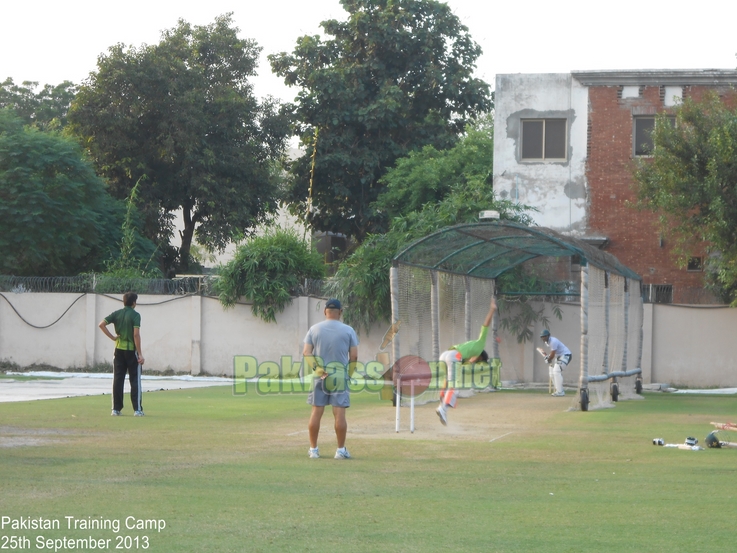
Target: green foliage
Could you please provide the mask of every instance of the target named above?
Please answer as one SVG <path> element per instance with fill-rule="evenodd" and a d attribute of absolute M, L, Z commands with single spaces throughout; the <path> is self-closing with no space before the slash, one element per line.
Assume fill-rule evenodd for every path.
<path fill-rule="evenodd" d="M 451 146 L 471 118 L 492 108 L 489 85 L 471 76 L 481 50 L 446 4 L 433 0 L 340 0 L 348 15 L 347 21 L 328 20 L 321 24 L 329 41 L 313 35 L 300 37 L 293 52 L 269 56 L 273 71 L 289 85 L 301 88 L 293 112 L 305 152 L 291 167 L 293 179 L 287 196 L 296 213 L 305 218 L 318 230 L 338 232 L 362 240 L 369 234 L 386 230 L 386 220 L 371 207 L 382 189 L 378 182 L 398 158 L 429 145 L 439 149 Z M 313 211 L 306 215 L 315 129 L 319 129 L 312 195 Z"/>
<path fill-rule="evenodd" d="M 127 48 L 119 44 L 98 58 L 98 68 L 81 87 L 69 113 L 70 127 L 90 152 L 99 173 L 108 180 L 113 194 L 120 199 L 127 197 L 135 183 L 144 176 L 139 193 L 141 211 L 145 222 L 144 234 L 158 245 L 163 254 L 167 272 L 174 269 L 187 270 L 193 238 L 210 250 L 223 249 L 232 239 L 247 235 L 277 209 L 279 174 L 274 167 L 284 153 L 288 122 L 279 112 L 279 107 L 272 99 L 258 103 L 248 79 L 255 75 L 260 48 L 253 41 L 239 38 L 230 15 L 223 15 L 207 26 L 192 26 L 181 19 L 175 28 L 165 31 L 159 44 Z M 184 227 L 178 253 L 167 250 L 173 232 L 173 213 L 180 209 L 183 216 Z"/>
<path fill-rule="evenodd" d="M 737 307 L 737 109 L 726 106 L 716 94 L 709 94 L 701 102 L 687 98 L 682 105 L 676 108 L 676 125 L 668 124 L 665 115 L 658 117 L 653 134 L 654 151 L 651 159 L 644 159 L 639 162 L 635 174 L 635 185 L 638 207 L 659 213 L 661 226 L 666 235 L 675 239 L 674 251 L 684 267 L 690 255 L 705 248 L 712 253 L 707 264 L 707 270 L 721 295 Z"/>
<path fill-rule="evenodd" d="M 27 126 L 7 108 L 0 111 L 0 273 L 29 276 L 65 276 L 101 268 L 113 245 L 119 241 L 122 207 L 109 195 L 103 182 L 84 158 L 82 150 L 76 142 L 52 132 L 43 132 Z"/>
<path fill-rule="evenodd" d="M 252 312 L 267 322 L 275 322 L 275 314 L 281 311 L 290 303 L 293 292 L 307 279 L 319 279 L 324 277 L 325 271 L 322 256 L 291 229 L 269 228 L 265 235 L 252 238 L 238 248 L 233 259 L 219 269 L 220 278 L 215 282 L 215 289 L 223 306 L 227 308 L 234 306 L 238 299 L 243 297 L 252 302 Z"/>
<path fill-rule="evenodd" d="M 373 206 L 377 210 L 387 215 L 390 220 L 399 215 L 420 210 L 427 202 L 439 202 L 453 189 L 459 189 L 470 184 L 492 186 L 493 150 L 493 129 L 491 116 L 486 116 L 469 126 L 468 131 L 457 144 L 446 150 L 439 150 L 431 145 L 397 160 L 396 165 L 388 170 L 379 182 L 386 186 Z"/>
<path fill-rule="evenodd" d="M 122 237 L 119 257 L 109 260 L 102 277 L 133 279 L 148 278 L 158 278 L 162 276 L 161 271 L 152 263 L 156 250 L 151 242 L 141 237 L 137 230 L 135 222 L 135 205 L 141 180 L 140 178 L 133 188 L 127 202 L 126 214 L 122 226 Z M 150 254 L 147 259 L 141 256 L 141 244 L 149 246 Z"/>
<path fill-rule="evenodd" d="M 55 86 L 46 84 L 40 91 L 36 92 L 39 82 L 25 81 L 20 85 L 14 84 L 13 79 L 7 78 L 0 86 L 0 109 L 9 108 L 27 125 L 31 125 L 41 130 L 57 130 L 65 127 L 67 113 L 76 92 L 76 85 L 69 81 L 65 81 Z"/>
<path fill-rule="evenodd" d="M 509 298 L 500 298 L 499 303 L 500 323 L 500 327 L 509 333 L 516 336 L 518 343 L 523 343 L 535 339 L 532 329 L 537 323 L 541 322 L 545 328 L 550 328 L 550 323 L 549 318 L 545 316 L 545 306 L 543 305 L 536 309 L 525 297 L 521 297 L 511 301 Z M 558 320 L 562 320 L 562 311 L 560 306 L 556 304 L 552 304 L 552 309 L 553 313 Z"/>
<path fill-rule="evenodd" d="M 420 210 L 395 218 L 389 231 L 382 235 L 370 235 L 347 260 L 341 263 L 334 277 L 328 284 L 329 295 L 342 299 L 347 307 L 344 313 L 344 321 L 356 328 L 368 329 L 374 320 L 390 320 L 391 311 L 389 273 L 392 259 L 399 251 L 413 242 L 441 228 L 452 225 L 477 221 L 479 210 L 498 210 L 501 218 L 527 224 L 532 222 L 526 211 L 532 209 L 509 201 L 497 199 L 490 187 L 479 182 L 470 182 L 464 186 L 460 185 L 439 203 L 428 203 Z"/>

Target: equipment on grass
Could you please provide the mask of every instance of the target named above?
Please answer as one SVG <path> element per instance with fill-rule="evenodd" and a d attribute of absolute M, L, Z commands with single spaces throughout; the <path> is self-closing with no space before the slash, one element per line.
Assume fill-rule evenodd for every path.
<path fill-rule="evenodd" d="M 718 430 L 712 432 L 706 437 L 705 442 L 708 448 L 737 448 L 737 443 L 735 442 L 720 441 L 717 436 Z"/>
<path fill-rule="evenodd" d="M 410 399 L 410 431 L 413 433 L 415 429 L 415 398 L 425 392 L 432 382 L 432 376 L 429 364 L 421 357 L 409 355 L 401 358 L 394 364 L 392 369 L 395 393 L 397 397 L 396 406 L 396 432 L 399 432 L 400 424 L 400 413 L 402 398 L 407 397 Z"/>
<path fill-rule="evenodd" d="M 717 431 L 714 431 L 707 435 L 705 442 L 708 448 L 720 448 L 721 446 L 720 442 L 717 437 L 716 435 Z"/>
<path fill-rule="evenodd" d="M 697 439 L 692 437 L 688 437 L 683 444 L 675 444 L 665 443 L 662 438 L 656 438 L 652 440 L 653 445 L 662 446 L 668 448 L 675 448 L 683 450 L 687 450 L 698 451 L 705 449 L 697 445 L 698 441 Z"/>
<path fill-rule="evenodd" d="M 730 422 L 725 423 L 711 422 L 710 424 L 714 426 L 719 430 L 724 430 L 737 431 L 737 424 Z"/>

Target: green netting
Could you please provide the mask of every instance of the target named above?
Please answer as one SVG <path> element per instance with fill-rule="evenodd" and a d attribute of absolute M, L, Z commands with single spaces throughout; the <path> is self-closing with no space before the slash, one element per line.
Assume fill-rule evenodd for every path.
<path fill-rule="evenodd" d="M 550 229 L 539 227 L 528 227 L 508 221 L 488 222 L 458 225 L 442 229 L 415 242 L 396 256 L 393 262 L 433 270 L 484 278 L 494 279 L 506 271 L 533 258 L 542 256 L 559 257 L 580 256 L 582 265 L 588 263 L 606 271 L 640 281 L 640 277 L 632 270 L 622 264 L 613 256 L 579 239 L 563 235 Z"/>

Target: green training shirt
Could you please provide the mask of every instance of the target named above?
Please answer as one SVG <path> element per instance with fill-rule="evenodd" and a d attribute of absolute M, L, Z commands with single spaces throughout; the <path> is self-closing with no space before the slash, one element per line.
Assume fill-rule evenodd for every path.
<path fill-rule="evenodd" d="M 480 355 L 485 347 L 488 330 L 488 326 L 482 326 L 478 339 L 470 341 L 457 345 L 452 348 L 460 352 L 463 361 L 466 361 L 472 357 Z"/>
<path fill-rule="evenodd" d="M 134 328 L 140 328 L 141 318 L 139 313 L 135 311 L 132 307 L 127 306 L 122 309 L 116 311 L 109 315 L 104 319 L 107 324 L 113 324 L 115 329 L 115 334 L 120 337 L 116 341 L 116 348 L 121 350 L 134 351 L 136 350 L 134 339 Z"/>

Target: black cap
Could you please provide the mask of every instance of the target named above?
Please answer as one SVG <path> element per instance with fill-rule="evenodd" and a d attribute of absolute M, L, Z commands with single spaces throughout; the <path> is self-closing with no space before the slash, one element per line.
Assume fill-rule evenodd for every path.
<path fill-rule="evenodd" d="M 337 299 L 332 298 L 334 299 L 329 299 L 326 304 L 326 308 L 329 309 L 336 309 L 340 310 L 342 309 L 341 302 Z"/>

